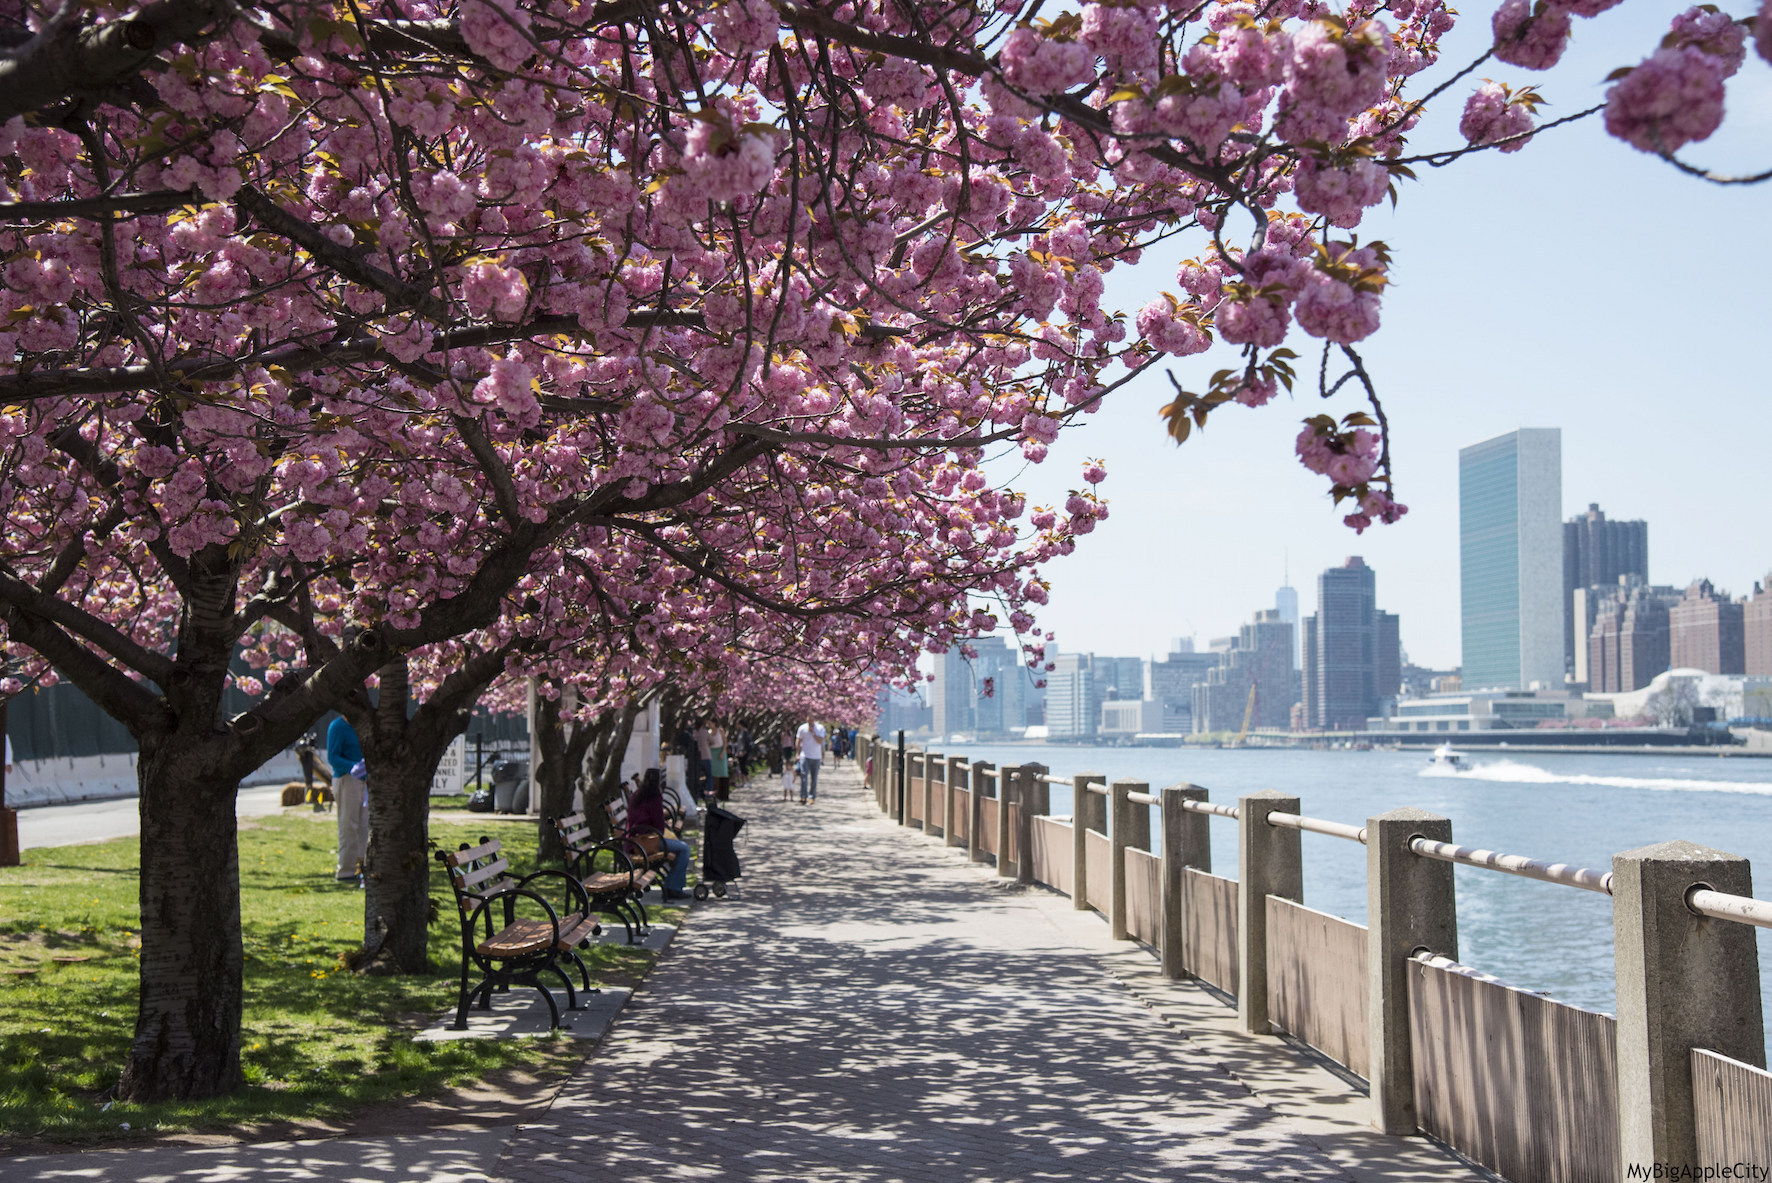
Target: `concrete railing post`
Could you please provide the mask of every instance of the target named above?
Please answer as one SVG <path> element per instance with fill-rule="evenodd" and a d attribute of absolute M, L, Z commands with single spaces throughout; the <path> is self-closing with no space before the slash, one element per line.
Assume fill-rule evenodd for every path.
<path fill-rule="evenodd" d="M 1017 770 L 1014 799 L 1018 805 L 1016 832 L 1017 853 L 1016 878 L 1020 885 L 1030 885 L 1035 882 L 1033 852 L 1033 819 L 1043 807 L 1039 790 L 1043 787 L 1038 780 L 1039 766 L 1024 765 Z"/>
<path fill-rule="evenodd" d="M 984 788 L 993 766 L 990 762 L 974 761 L 969 779 L 968 819 L 966 840 L 969 862 L 981 862 L 984 857 L 981 834 L 983 813 Z"/>
<path fill-rule="evenodd" d="M 1238 1021 L 1244 1033 L 1271 1035 L 1268 1006 L 1266 919 L 1269 894 L 1302 903 L 1302 862 L 1299 830 L 1276 828 L 1267 822 L 1269 812 L 1299 813 L 1299 798 L 1271 790 L 1261 790 L 1239 798 L 1239 914 L 1238 943 L 1239 962 Z"/>
<path fill-rule="evenodd" d="M 1744 896 L 1752 896 L 1750 861 L 1684 841 L 1673 841 L 1618 854 L 1613 861 L 1617 1026 L 1616 1030 L 1621 1162 L 1628 1176 L 1633 1167 L 1665 1164 L 1677 1171 L 1698 1169 L 1690 1051 L 1701 1047 L 1755 1066 L 1765 1066 L 1764 1035 L 1754 927 L 1699 915 L 1686 906 L 1687 894 L 1696 886 Z"/>
<path fill-rule="evenodd" d="M 933 813 L 935 779 L 933 774 L 935 769 L 944 763 L 943 757 L 936 753 L 925 753 L 922 758 L 922 767 L 923 775 L 920 782 L 921 828 L 925 834 L 932 834 L 934 830 Z"/>
<path fill-rule="evenodd" d="M 1160 947 L 1162 973 L 1173 980 L 1189 976 L 1184 960 L 1186 936 L 1185 917 L 1186 867 L 1210 872 L 1210 838 L 1207 815 L 1187 811 L 1182 803 L 1187 800 L 1205 801 L 1208 791 L 1188 784 L 1164 787 L 1161 793 L 1163 834 L 1161 870 L 1162 880 L 1162 935 Z"/>
<path fill-rule="evenodd" d="M 894 818 L 900 826 L 907 825 L 908 757 L 902 744 L 892 752 L 891 759 L 893 778 L 894 808 Z"/>
<path fill-rule="evenodd" d="M 1414 808 L 1401 808 L 1367 819 L 1368 901 L 1368 1013 L 1371 1120 L 1375 1127 L 1386 1134 L 1413 1135 L 1417 1129 L 1408 994 L 1409 958 L 1421 949 L 1456 960 L 1458 953 L 1453 864 L 1416 856 L 1408 847 L 1415 836 L 1448 843 L 1453 838 L 1450 819 Z"/>
<path fill-rule="evenodd" d="M 995 866 L 998 876 L 1006 878 L 1011 876 L 1011 863 L 1008 857 L 1011 834 L 1011 820 L 1009 804 L 1014 799 L 1022 769 L 1018 766 L 1005 766 L 999 770 L 996 793 L 998 805 L 995 840 L 996 844 Z"/>
<path fill-rule="evenodd" d="M 1073 909 L 1088 910 L 1087 873 L 1087 830 L 1097 828 L 1105 833 L 1105 802 L 1088 791 L 1087 785 L 1105 783 L 1103 775 L 1092 773 L 1085 773 L 1072 776 L 1073 808 Z"/>
<path fill-rule="evenodd" d="M 1050 770 L 1048 766 L 1040 763 L 1022 765 L 1023 770 L 1028 774 L 1026 784 L 1034 802 L 1034 816 L 1050 816 L 1050 786 L 1043 778 L 1049 774 Z"/>
<path fill-rule="evenodd" d="M 1131 846 L 1139 846 L 1142 838 L 1142 848 L 1148 850 L 1149 842 L 1148 807 L 1130 801 L 1131 793 L 1148 794 L 1148 783 L 1128 780 L 1114 780 L 1110 786 L 1108 835 L 1110 843 L 1110 878 L 1108 915 L 1111 939 L 1124 940 L 1130 937 L 1127 897 L 1126 850 Z"/>
<path fill-rule="evenodd" d="M 954 822 L 959 803 L 958 793 L 963 780 L 969 791 L 973 782 L 967 767 L 968 761 L 962 756 L 949 756 L 945 778 L 945 800 L 942 825 L 945 845 L 951 847 L 962 844 Z"/>

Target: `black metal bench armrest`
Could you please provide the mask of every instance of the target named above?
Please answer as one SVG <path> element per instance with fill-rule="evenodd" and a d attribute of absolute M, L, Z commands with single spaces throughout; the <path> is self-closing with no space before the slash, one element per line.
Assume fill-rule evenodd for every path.
<path fill-rule="evenodd" d="M 589 898 L 580 880 L 564 870 L 549 868 L 543 868 L 524 877 L 517 882 L 518 889 L 528 889 L 533 882 L 544 879 L 559 879 L 565 884 L 568 895 L 572 898 L 573 906 L 569 911 L 580 916 L 588 915 L 590 907 Z"/>

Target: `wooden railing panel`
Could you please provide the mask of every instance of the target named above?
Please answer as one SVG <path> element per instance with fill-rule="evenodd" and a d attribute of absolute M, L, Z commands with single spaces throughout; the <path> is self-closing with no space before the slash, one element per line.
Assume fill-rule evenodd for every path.
<path fill-rule="evenodd" d="M 1111 845 L 1106 836 L 1091 829 L 1085 836 L 1085 901 L 1091 907 L 1105 914 L 1109 906 Z"/>
<path fill-rule="evenodd" d="M 956 789 L 953 794 L 953 803 L 952 807 L 954 815 L 950 832 L 958 844 L 965 844 L 970 817 L 970 789 Z"/>
<path fill-rule="evenodd" d="M 1184 891 L 1184 964 L 1188 972 L 1218 988 L 1234 994 L 1239 984 L 1237 881 L 1186 867 Z"/>
<path fill-rule="evenodd" d="M 1772 1073 L 1708 1050 L 1694 1049 L 1691 1054 L 1694 1083 L 1694 1113 L 1699 1164 L 1772 1164 Z"/>
<path fill-rule="evenodd" d="M 980 849 L 994 856 L 998 853 L 996 849 L 997 822 L 999 805 L 998 798 L 986 797 L 981 801 L 981 830 L 979 838 Z"/>
<path fill-rule="evenodd" d="M 1074 880 L 1072 872 L 1072 834 L 1070 825 L 1044 816 L 1036 816 L 1033 820 L 1032 836 L 1034 877 L 1036 881 L 1066 894 L 1071 892 Z"/>
<path fill-rule="evenodd" d="M 1127 925 L 1131 936 L 1155 947 L 1161 938 L 1161 859 L 1142 849 L 1127 848 L 1125 852 L 1126 863 Z"/>
<path fill-rule="evenodd" d="M 1620 1178 L 1615 1019 L 1502 984 L 1463 968 L 1448 968 L 1410 961 L 1408 979 L 1416 1107 L 1421 1128 L 1508 1179 L 1544 1183 L 1615 1183 Z"/>
<path fill-rule="evenodd" d="M 1278 1026 L 1364 1078 L 1369 1073 L 1367 927 L 1269 895 L 1267 936 L 1270 1018 Z"/>

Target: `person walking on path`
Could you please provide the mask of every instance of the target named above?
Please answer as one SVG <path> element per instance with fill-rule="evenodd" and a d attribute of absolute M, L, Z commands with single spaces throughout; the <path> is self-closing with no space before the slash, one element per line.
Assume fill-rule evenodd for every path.
<path fill-rule="evenodd" d="M 730 777 L 726 745 L 727 739 L 723 727 L 716 723 L 710 727 L 708 740 L 712 775 L 717 797 L 722 802 L 730 799 Z"/>
<path fill-rule="evenodd" d="M 314 783 L 317 763 L 317 753 L 311 733 L 303 736 L 296 750 L 304 781 L 304 801 L 312 803 L 314 812 L 324 812 L 326 807 L 323 801 L 323 794 L 316 791 Z"/>
<path fill-rule="evenodd" d="M 338 835 L 338 851 L 335 877 L 341 882 L 360 881 L 362 866 L 366 858 L 368 843 L 366 769 L 358 735 L 347 719 L 340 715 L 333 720 L 327 729 L 326 755 L 332 772 Z"/>
<path fill-rule="evenodd" d="M 800 804 L 817 801 L 817 783 L 823 752 L 823 746 L 827 732 L 823 725 L 809 719 L 797 729 L 796 740 L 799 756 Z"/>
<path fill-rule="evenodd" d="M 639 787 L 634 792 L 627 805 L 626 826 L 630 834 L 639 829 L 649 828 L 661 835 L 664 846 L 673 859 L 661 889 L 664 901 L 678 901 L 690 899 L 686 881 L 690 859 L 690 848 L 685 841 L 668 836 L 663 798 L 663 776 L 658 768 L 650 768 L 644 771 Z"/>

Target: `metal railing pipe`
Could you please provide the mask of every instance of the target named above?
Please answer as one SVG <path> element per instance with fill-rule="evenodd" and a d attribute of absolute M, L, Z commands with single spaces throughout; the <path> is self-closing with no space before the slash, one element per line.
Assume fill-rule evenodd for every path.
<path fill-rule="evenodd" d="M 1613 873 L 1577 867 L 1562 863 L 1552 863 L 1520 856 L 1416 838 L 1410 844 L 1410 849 L 1418 856 L 1497 871 L 1523 877 L 1575 887 L 1603 894 L 1612 894 Z"/>
<path fill-rule="evenodd" d="M 1132 803 L 1148 806 L 1156 806 L 1161 804 L 1160 798 L 1154 794 L 1133 792 L 1129 794 L 1128 798 Z"/>
<path fill-rule="evenodd" d="M 1367 828 L 1294 814 L 1279 812 L 1267 814 L 1267 820 L 1270 825 L 1331 836 L 1365 844 L 1367 840 Z"/>
<path fill-rule="evenodd" d="M 1713 890 L 1700 886 L 1689 891 L 1686 897 L 1687 907 L 1700 915 L 1763 927 L 1772 928 L 1772 902 Z"/>
<path fill-rule="evenodd" d="M 1240 816 L 1238 808 L 1202 800 L 1198 801 L 1189 799 L 1183 801 L 1182 806 L 1185 811 L 1223 817 L 1233 820 L 1238 820 Z"/>

